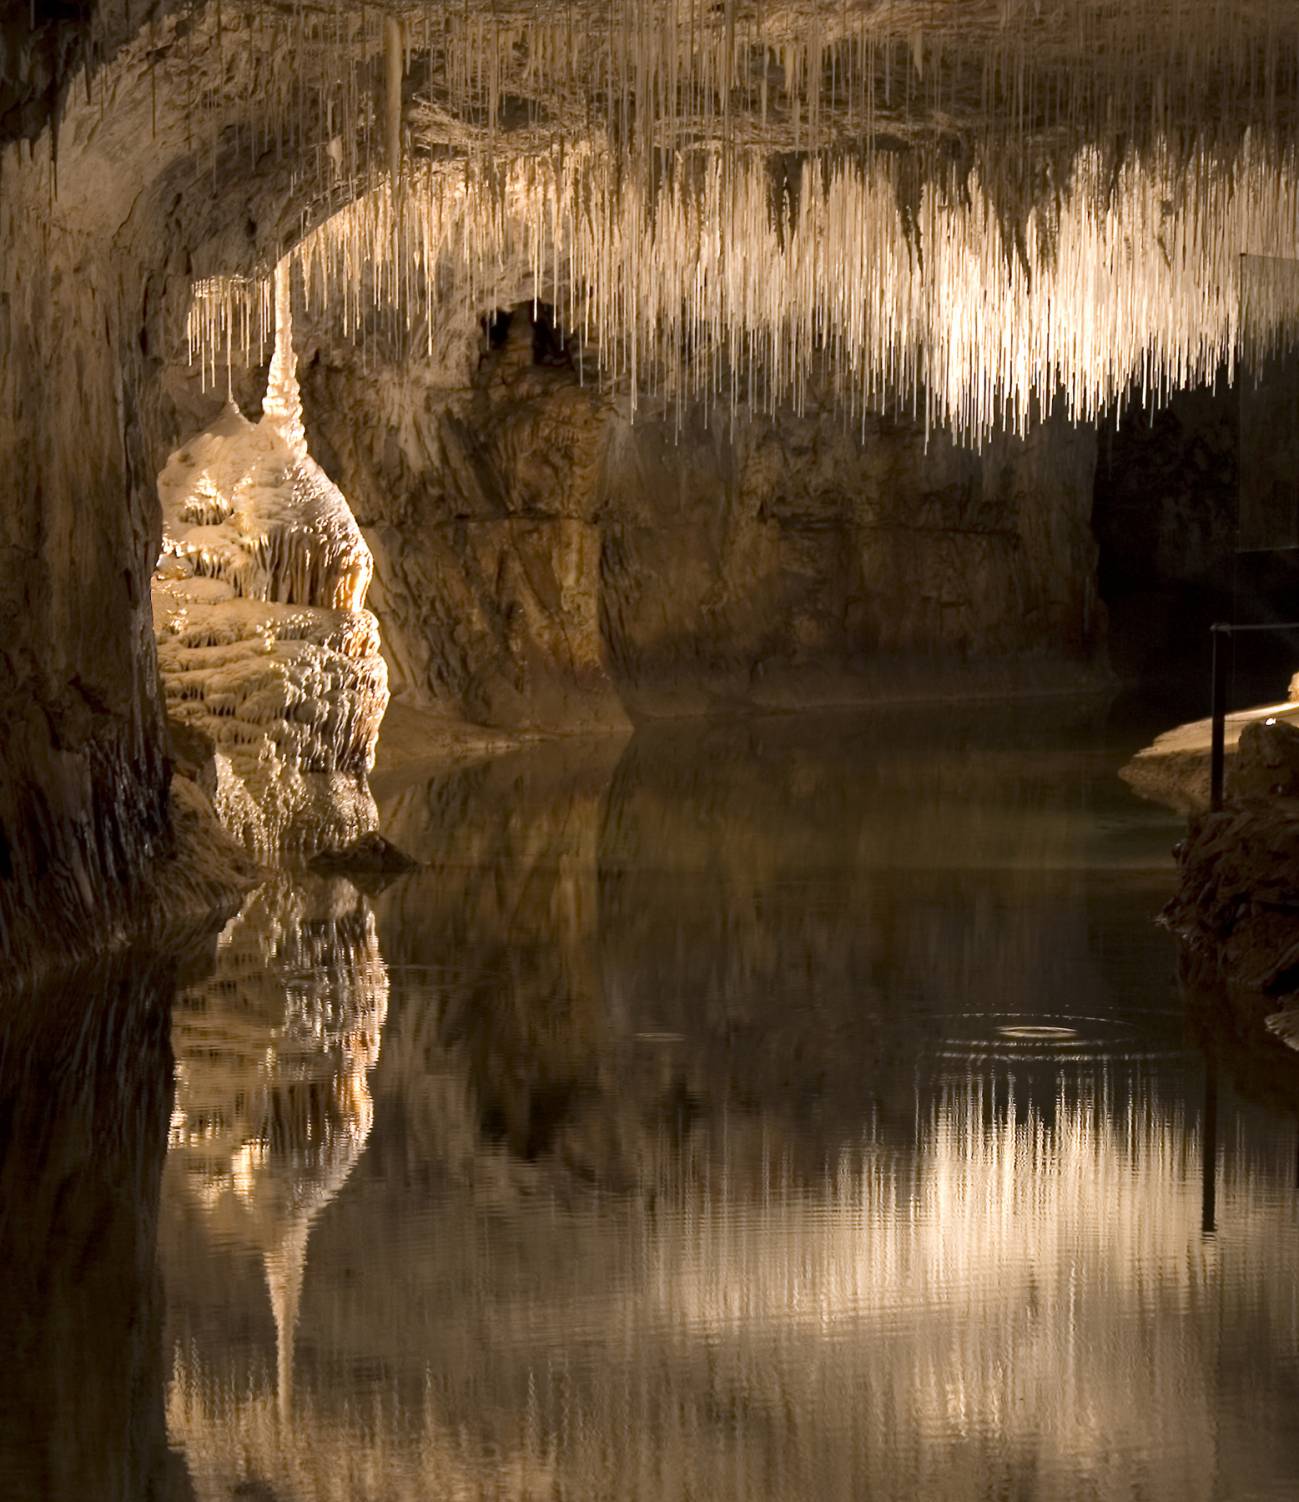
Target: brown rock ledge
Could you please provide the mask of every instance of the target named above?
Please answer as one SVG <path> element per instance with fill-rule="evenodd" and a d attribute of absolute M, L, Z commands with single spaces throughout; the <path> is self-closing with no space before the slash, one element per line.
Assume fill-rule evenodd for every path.
<path fill-rule="evenodd" d="M 1184 947 L 1183 970 L 1202 982 L 1225 982 L 1232 997 L 1260 1018 L 1277 1009 L 1299 989 L 1299 797 L 1286 796 L 1229 805 L 1220 812 L 1193 817 L 1186 840 L 1178 847 L 1180 878 L 1178 892 L 1161 913 L 1160 922 L 1178 936 Z"/>

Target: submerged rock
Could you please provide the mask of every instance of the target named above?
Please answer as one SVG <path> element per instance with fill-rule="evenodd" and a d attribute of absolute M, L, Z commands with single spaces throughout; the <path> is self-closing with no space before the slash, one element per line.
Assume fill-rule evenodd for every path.
<path fill-rule="evenodd" d="M 408 856 L 377 832 L 369 832 L 341 847 L 333 847 L 319 851 L 308 864 L 312 871 L 321 874 L 392 876 L 416 869 L 420 863 Z"/>

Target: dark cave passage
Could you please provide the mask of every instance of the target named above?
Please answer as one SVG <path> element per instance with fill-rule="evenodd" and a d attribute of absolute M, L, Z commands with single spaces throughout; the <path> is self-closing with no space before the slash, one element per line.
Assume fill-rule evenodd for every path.
<path fill-rule="evenodd" d="M 1281 624 L 1299 620 L 1299 551 L 1286 547 L 1242 547 L 1240 524 L 1242 468 L 1241 391 L 1221 372 L 1217 386 L 1178 392 L 1167 405 L 1151 411 L 1136 406 L 1100 430 L 1092 523 L 1099 547 L 1098 588 L 1108 616 L 1107 646 L 1112 666 L 1128 694 L 1142 696 L 1157 712 L 1175 720 L 1199 718 L 1208 712 L 1211 657 L 1210 628 L 1215 622 Z M 1243 636 L 1232 643 L 1231 695 L 1234 706 L 1284 701 L 1299 658 L 1299 630 Z"/>

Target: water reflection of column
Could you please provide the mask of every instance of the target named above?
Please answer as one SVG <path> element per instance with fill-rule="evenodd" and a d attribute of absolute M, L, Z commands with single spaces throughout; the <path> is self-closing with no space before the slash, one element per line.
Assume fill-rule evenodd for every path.
<path fill-rule="evenodd" d="M 471 1136 L 507 1145 L 517 1158 L 534 1159 L 550 1150 L 571 1121 L 577 1102 L 596 1072 L 599 1049 L 607 1030 L 597 942 L 599 843 L 604 804 L 622 742 L 615 738 L 593 743 L 546 745 L 452 772 L 401 794 L 384 807 L 384 826 L 403 847 L 454 864 L 457 881 L 418 879 L 395 884 L 375 901 L 385 935 L 394 934 L 393 960 L 421 968 L 438 994 L 438 1003 L 403 1013 L 400 1035 L 390 1041 L 382 1073 L 388 1089 L 401 1090 L 407 1106 L 415 1093 L 430 1105 L 428 1149 L 437 1153 L 445 1144 L 445 1123 L 431 1127 L 436 1112 L 427 1080 L 427 1057 L 451 1045 L 463 1070 L 467 1108 L 478 1117 Z"/>
<path fill-rule="evenodd" d="M 179 998 L 172 1035 L 177 1058 L 177 1099 L 170 1148 L 215 1237 L 253 1247 L 261 1256 L 276 1327 L 277 1412 L 287 1421 L 292 1409 L 294 1343 L 311 1226 L 347 1181 L 368 1139 L 374 1115 L 367 1075 L 377 1060 L 388 999 L 388 981 L 369 904 L 347 882 L 278 880 L 259 889 L 223 933 L 215 975 Z"/>
<path fill-rule="evenodd" d="M 292 1411 L 294 1354 L 302 1285 L 304 1277 L 310 1225 L 309 1221 L 299 1221 L 290 1225 L 279 1245 L 264 1253 L 264 1267 L 276 1328 L 277 1364 L 277 1408 L 282 1421 L 287 1421 Z"/>

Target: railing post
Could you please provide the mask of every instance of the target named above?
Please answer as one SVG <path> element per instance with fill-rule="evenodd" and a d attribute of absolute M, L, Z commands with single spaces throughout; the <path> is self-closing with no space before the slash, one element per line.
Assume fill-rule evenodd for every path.
<path fill-rule="evenodd" d="M 1210 796 L 1210 808 L 1214 813 L 1222 809 L 1225 774 L 1225 727 L 1228 671 L 1228 651 L 1232 627 L 1224 623 L 1215 623 L 1211 628 L 1212 655 Z"/>

